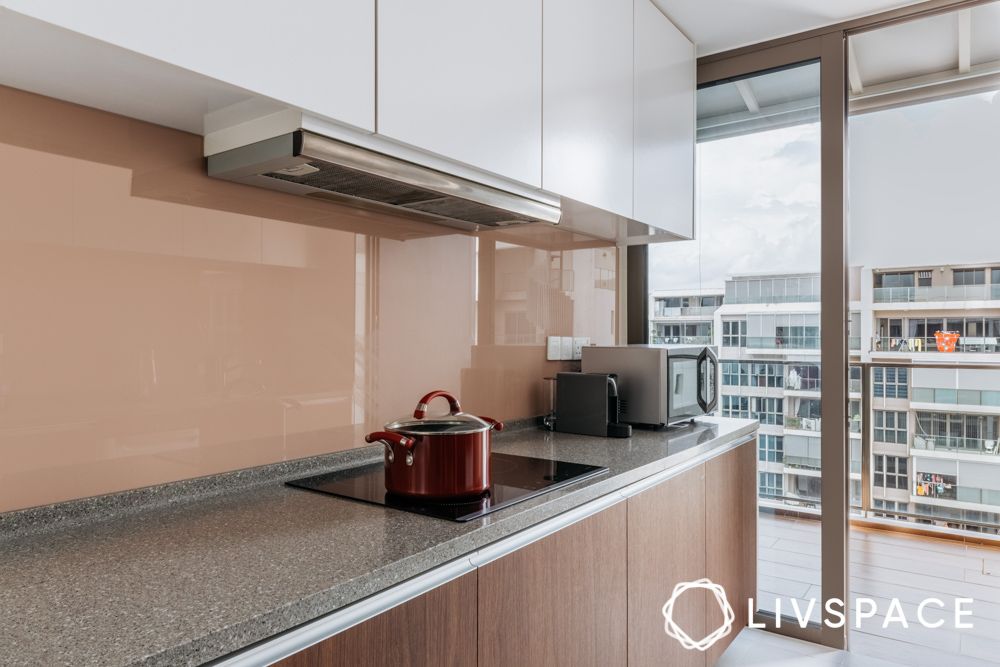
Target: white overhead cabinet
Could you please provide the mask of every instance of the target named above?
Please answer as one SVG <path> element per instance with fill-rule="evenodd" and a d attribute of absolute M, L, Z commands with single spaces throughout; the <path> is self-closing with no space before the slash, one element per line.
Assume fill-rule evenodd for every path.
<path fill-rule="evenodd" d="M 628 217 L 633 215 L 633 3 L 618 0 L 545 0 L 543 26 L 543 157 L 542 183 L 543 189 Z"/>
<path fill-rule="evenodd" d="M 694 168 L 696 95 L 696 58 L 694 45 L 648 0 L 635 0 L 635 121 L 633 218 L 690 239 L 693 235 Z"/>
<path fill-rule="evenodd" d="M 420 148 L 539 188 L 542 182 L 542 3 L 537 0 L 378 0 L 378 133 Z"/>
<path fill-rule="evenodd" d="M 0 6 L 219 80 L 364 130 L 375 131 L 375 0 L 298 0 L 292 3 L 269 0 L 132 0 L 125 2 L 118 0 L 1 0 Z"/>

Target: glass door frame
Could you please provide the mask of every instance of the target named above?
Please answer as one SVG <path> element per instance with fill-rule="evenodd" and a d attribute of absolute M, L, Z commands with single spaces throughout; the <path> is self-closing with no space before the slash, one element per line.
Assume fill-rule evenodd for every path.
<path fill-rule="evenodd" d="M 831 598 L 847 601 L 849 471 L 848 394 L 848 305 L 847 232 L 845 199 L 846 189 L 847 56 L 845 31 L 837 31 L 722 58 L 714 57 L 699 61 L 697 79 L 699 85 L 740 78 L 760 72 L 812 61 L 820 62 L 821 246 L 820 281 L 821 317 L 821 413 L 823 417 L 823 442 L 821 450 L 821 602 Z M 773 614 L 755 611 L 755 622 L 763 624 L 768 630 L 840 649 L 846 648 L 847 626 L 833 628 L 824 623 L 811 623 L 806 629 L 786 622 L 777 628 Z M 823 621 L 831 616 L 821 603 Z"/>

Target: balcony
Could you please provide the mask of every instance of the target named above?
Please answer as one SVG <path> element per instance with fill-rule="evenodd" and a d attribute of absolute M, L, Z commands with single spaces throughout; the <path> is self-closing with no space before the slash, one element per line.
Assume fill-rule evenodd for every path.
<path fill-rule="evenodd" d="M 894 338 L 885 337 L 872 337 L 871 352 L 895 352 L 908 353 L 939 352 L 936 342 L 935 337 Z M 976 337 L 962 336 L 956 345 L 955 353 L 991 353 L 1000 352 L 1000 338 L 992 337 Z"/>
<path fill-rule="evenodd" d="M 798 430 L 814 432 L 821 432 L 821 418 L 809 418 L 794 416 L 786 416 L 784 418 L 784 423 L 785 429 Z"/>
<path fill-rule="evenodd" d="M 785 376 L 784 385 L 786 390 L 795 391 L 820 392 L 821 388 L 821 380 L 817 377 L 806 377 L 799 373 L 799 369 L 794 366 L 789 367 L 796 371 L 794 374 L 790 372 Z M 815 371 L 818 373 L 818 366 Z"/>
<path fill-rule="evenodd" d="M 928 451 L 990 455 L 998 455 L 998 440 L 962 437 L 915 435 L 913 442 L 913 449 Z"/>
<path fill-rule="evenodd" d="M 651 336 L 650 341 L 653 344 L 673 344 L 696 345 L 712 345 L 714 342 L 711 336 Z"/>
<path fill-rule="evenodd" d="M 772 349 L 779 350 L 783 349 L 798 350 L 819 350 L 820 344 L 820 336 L 806 336 L 804 337 L 745 337 L 745 347 L 751 349 Z"/>
<path fill-rule="evenodd" d="M 908 287 L 874 288 L 873 299 L 875 303 L 910 303 L 931 302 L 1000 300 L 1000 285 L 975 285 L 945 286 L 929 287 Z"/>
<path fill-rule="evenodd" d="M 852 600 L 861 597 L 882 601 L 894 597 L 900 597 L 908 618 L 913 618 L 916 605 L 926 598 L 941 598 L 946 609 L 954 609 L 955 597 L 975 597 L 973 628 L 959 632 L 942 629 L 925 629 L 913 621 L 906 630 L 882 627 L 885 613 L 863 620 L 859 629 L 851 619 L 849 640 L 852 653 L 871 655 L 913 666 L 987 665 L 1000 663 L 1000 644 L 997 640 L 997 623 L 982 616 L 1000 597 L 1000 577 L 980 573 L 995 572 L 992 563 L 1000 558 L 1000 547 L 898 532 L 890 520 L 876 524 L 852 524 L 849 535 L 849 589 Z M 820 521 L 811 518 L 785 516 L 761 509 L 758 526 L 758 599 L 760 609 L 774 612 L 776 599 L 781 598 L 783 610 L 789 614 L 789 597 L 797 598 L 801 609 L 807 609 L 810 599 L 821 599 Z M 819 611 L 817 603 L 813 620 L 818 620 Z M 935 618 L 946 618 L 943 610 Z"/>

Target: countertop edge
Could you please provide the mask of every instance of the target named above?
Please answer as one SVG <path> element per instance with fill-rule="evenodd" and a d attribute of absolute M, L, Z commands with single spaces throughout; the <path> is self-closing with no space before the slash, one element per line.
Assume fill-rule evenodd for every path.
<path fill-rule="evenodd" d="M 172 665 L 191 660 L 201 654 L 213 665 L 229 667 L 269 664 L 263 657 L 272 653 L 271 642 L 279 642 L 282 649 L 295 648 L 277 659 L 303 649 L 508 553 L 553 533 L 627 498 L 750 441 L 756 436 L 757 424 L 749 421 L 746 425 L 712 441 L 666 457 L 555 498 L 551 501 L 499 521 L 487 529 L 488 535 L 464 535 L 438 545 L 427 551 L 393 564 L 391 575 L 381 568 L 362 577 L 380 584 L 359 589 L 357 580 L 346 582 L 299 603 L 204 636 L 150 657 L 143 665 Z M 286 615 L 287 629 L 266 634 L 254 629 L 269 625 L 266 618 L 276 614 Z M 427 560 L 439 555 L 439 561 L 429 566 Z M 445 578 L 436 575 L 438 569 L 451 574 Z M 327 611 L 317 614 L 315 608 L 328 606 Z M 569 514 L 575 515 L 570 522 L 560 518 Z M 425 579 L 431 583 L 424 588 L 418 584 Z M 508 549 L 507 542 L 517 542 L 515 547 Z M 232 649 L 242 641 L 245 648 Z M 387 600 L 387 606 L 377 604 Z"/>

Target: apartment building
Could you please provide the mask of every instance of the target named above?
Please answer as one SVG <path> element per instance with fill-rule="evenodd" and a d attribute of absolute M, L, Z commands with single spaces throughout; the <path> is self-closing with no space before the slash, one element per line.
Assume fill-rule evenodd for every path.
<path fill-rule="evenodd" d="M 820 497 L 820 446 L 822 431 L 820 408 L 820 334 L 819 273 L 734 276 L 725 282 L 724 305 L 715 311 L 715 343 L 718 347 L 720 362 L 720 412 L 725 416 L 756 418 L 760 421 L 758 464 L 760 501 L 763 506 L 780 507 L 793 506 L 804 511 L 815 511 Z M 860 495 L 860 468 L 857 464 L 851 474 L 853 492 Z M 852 433 L 852 449 L 860 462 L 860 428 Z M 860 410 L 860 392 L 854 397 Z"/>
<path fill-rule="evenodd" d="M 1000 266 L 944 266 L 879 269 L 853 268 L 849 343 L 852 361 L 872 362 L 872 509 L 885 515 L 908 520 L 975 529 L 979 523 L 998 523 L 1000 508 Z M 720 357 L 721 415 L 759 419 L 759 487 L 762 505 L 810 511 L 819 502 L 822 423 L 819 406 L 820 384 L 819 274 L 733 275 L 721 290 L 723 305 L 711 308 L 713 340 Z M 699 295 L 657 292 L 651 296 L 655 342 L 685 342 L 669 335 L 705 314 L 690 311 Z M 861 505 L 861 367 L 850 367 L 851 496 L 853 504 Z M 982 364 L 984 369 L 878 367 L 879 360 L 894 364 L 955 362 Z M 939 352 L 935 335 L 939 331 L 956 333 L 955 352 Z"/>
<path fill-rule="evenodd" d="M 873 366 L 873 392 L 873 507 L 904 513 L 903 518 L 976 530 L 979 523 L 995 524 L 1000 518 L 1000 332 L 1000 264 L 899 267 L 863 271 L 862 307 L 864 311 L 865 360 L 875 363 L 956 363 L 982 365 L 984 369 L 896 368 Z M 936 335 L 938 331 L 956 334 L 953 352 L 939 351 Z"/>
<path fill-rule="evenodd" d="M 723 291 L 719 289 L 705 289 L 701 290 L 654 290 L 650 295 L 649 311 L 650 315 L 650 342 L 658 344 L 714 344 L 715 323 L 714 318 L 715 312 L 723 304 Z"/>

